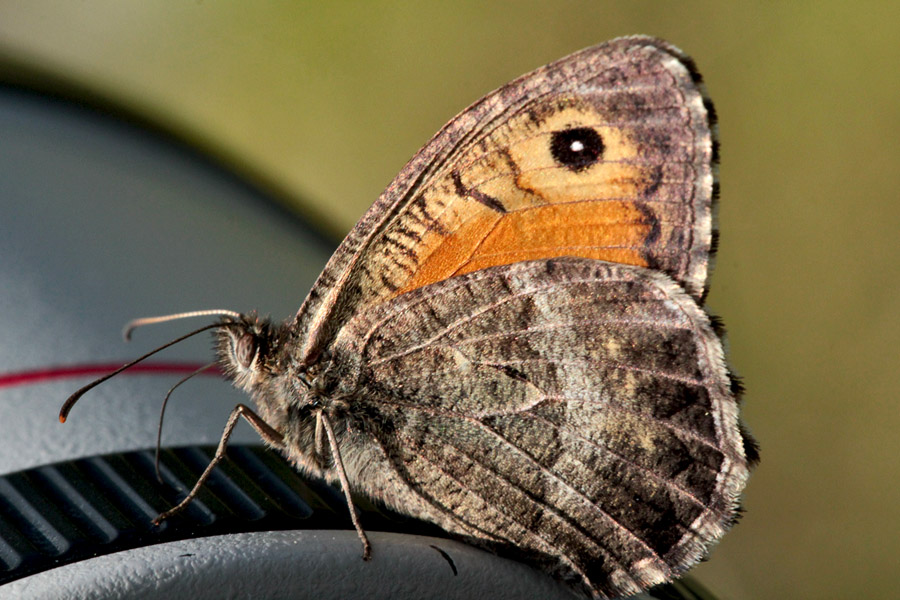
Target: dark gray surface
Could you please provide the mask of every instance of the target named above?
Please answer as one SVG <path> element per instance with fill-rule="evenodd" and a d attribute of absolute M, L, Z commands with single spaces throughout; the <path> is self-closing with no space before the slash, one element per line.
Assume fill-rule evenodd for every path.
<path fill-rule="evenodd" d="M 0 373 L 93 362 L 122 362 L 205 323 L 196 319 L 137 331 L 131 344 L 121 341 L 121 325 L 135 317 L 202 308 L 258 309 L 279 318 L 293 315 L 333 248 L 274 207 L 247 186 L 184 151 L 122 123 L 59 103 L 7 90 L 0 97 L 0 314 L 7 316 L 0 348 Z M 153 446 L 161 396 L 178 377 L 128 376 L 117 378 L 91 392 L 74 409 L 67 424 L 59 424 L 55 415 L 66 396 L 89 380 L 84 378 L 0 389 L 0 474 L 67 458 Z M 244 397 L 216 378 L 201 377 L 183 387 L 172 402 L 164 433 L 166 445 L 217 442 L 229 410 Z M 158 359 L 206 362 L 212 356 L 206 336 L 170 349 Z M 244 424 L 237 431 L 236 441 L 258 441 L 257 435 Z"/>

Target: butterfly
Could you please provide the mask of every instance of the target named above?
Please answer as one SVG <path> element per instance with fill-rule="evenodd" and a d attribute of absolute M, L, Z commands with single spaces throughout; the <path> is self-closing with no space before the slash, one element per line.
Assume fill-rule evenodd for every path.
<path fill-rule="evenodd" d="M 728 369 L 718 329 L 703 308 L 716 241 L 712 207 L 718 195 L 716 118 L 693 62 L 676 47 L 655 38 L 634 35 L 597 45 L 528 73 L 479 100 L 448 123 L 410 161 L 342 242 L 293 319 L 281 323 L 229 311 L 214 311 L 218 364 L 231 380 L 251 396 L 256 408 L 240 405 L 233 410 L 215 458 L 185 501 L 157 519 L 167 518 L 188 504 L 219 460 L 235 423 L 242 417 L 304 473 L 340 482 L 350 502 L 350 490 L 381 501 L 395 510 L 435 523 L 457 538 L 536 566 L 590 597 L 608 598 L 632 594 L 677 577 L 700 559 L 735 521 L 741 493 L 759 452 L 739 419 L 739 386 Z M 351 509 L 367 557 L 371 546 Z M 62 408 L 64 417 L 84 388 Z"/>

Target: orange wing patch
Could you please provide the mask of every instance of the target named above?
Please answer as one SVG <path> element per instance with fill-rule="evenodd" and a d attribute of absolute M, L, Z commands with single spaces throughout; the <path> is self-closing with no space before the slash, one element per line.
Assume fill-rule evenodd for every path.
<path fill-rule="evenodd" d="M 642 266 L 648 266 L 639 249 L 650 228 L 633 203 L 595 201 L 541 206 L 503 215 L 480 215 L 446 237 L 423 262 L 414 276 L 398 294 L 454 276 L 493 266 L 535 259 L 564 256 L 576 256 Z"/>
<path fill-rule="evenodd" d="M 637 204 L 646 176 L 637 159 L 637 151 L 624 130 L 604 123 L 592 106 L 558 107 L 539 119 L 532 113 L 518 115 L 487 135 L 456 168 L 423 194 L 422 212 L 430 218 L 429 224 L 417 232 L 416 260 L 392 295 L 397 295 L 440 280 L 492 266 L 548 257 L 576 256 L 644 266 L 648 265 L 641 251 L 652 227 Z M 598 133 L 603 143 L 602 159 L 588 167 L 577 171 L 560 164 L 550 151 L 553 132 L 589 127 Z"/>

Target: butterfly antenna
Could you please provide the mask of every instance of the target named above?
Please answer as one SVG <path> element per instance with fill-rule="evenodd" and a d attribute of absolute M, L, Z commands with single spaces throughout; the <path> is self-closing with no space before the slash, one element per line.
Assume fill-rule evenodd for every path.
<path fill-rule="evenodd" d="M 237 320 L 241 317 L 240 313 L 234 311 L 222 309 L 213 309 L 209 310 L 192 311 L 159 316 L 141 318 L 135 319 L 126 324 L 122 333 L 125 340 L 130 342 L 132 332 L 139 327 L 182 319 L 203 316 L 219 316 L 230 317 Z"/>
<path fill-rule="evenodd" d="M 197 375 L 215 366 L 216 362 L 211 362 L 194 371 L 181 379 L 170 388 L 167 393 L 162 404 L 160 413 L 155 452 L 155 459 L 154 463 L 156 476 L 159 483 L 163 483 L 159 465 L 160 461 L 161 438 L 163 427 L 164 417 L 168 402 L 174 391 L 181 385 Z"/>
<path fill-rule="evenodd" d="M 75 392 L 66 400 L 61 409 L 59 415 L 60 422 L 64 423 L 69 413 L 74 405 L 86 392 L 116 375 L 167 348 L 193 336 L 210 329 L 222 327 L 228 325 L 220 322 L 216 322 L 205 326 L 193 331 L 163 345 L 124 365 L 112 372 L 86 385 Z M 226 316 L 239 315 L 230 311 L 218 311 L 213 314 L 218 314 Z"/>

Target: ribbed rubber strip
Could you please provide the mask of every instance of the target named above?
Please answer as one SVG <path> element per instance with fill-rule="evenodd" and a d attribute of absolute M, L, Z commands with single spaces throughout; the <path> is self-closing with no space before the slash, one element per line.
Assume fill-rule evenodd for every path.
<path fill-rule="evenodd" d="M 340 490 L 321 481 L 305 479 L 278 454 L 258 446 L 231 445 L 227 448 L 228 459 L 219 464 L 195 501 L 186 510 L 156 527 L 150 521 L 185 497 L 213 456 L 215 446 L 165 449 L 161 456 L 162 485 L 155 478 L 153 451 L 140 451 L 92 457 L 44 466 L 0 477 L 0 584 L 61 565 L 132 548 L 183 539 L 241 532 L 298 529 L 352 529 L 346 502 Z M 363 528 L 374 531 L 388 531 L 447 537 L 439 528 L 394 513 L 355 497 Z"/>
<path fill-rule="evenodd" d="M 161 456 L 162 485 L 156 480 L 152 450 L 91 457 L 44 466 L 0 477 L 0 584 L 80 560 L 144 546 L 177 540 L 243 532 L 300 529 L 353 529 L 342 491 L 319 480 L 304 478 L 278 454 L 259 446 L 230 445 L 227 449 L 228 458 L 217 466 L 204 488 L 186 510 L 156 527 L 151 520 L 177 503 L 190 490 L 215 453 L 215 446 L 163 449 Z M 353 497 L 365 530 L 448 537 L 440 528 L 376 506 L 363 497 Z M 688 576 L 679 581 L 651 588 L 647 596 L 663 600 L 714 600 L 714 596 Z"/>

